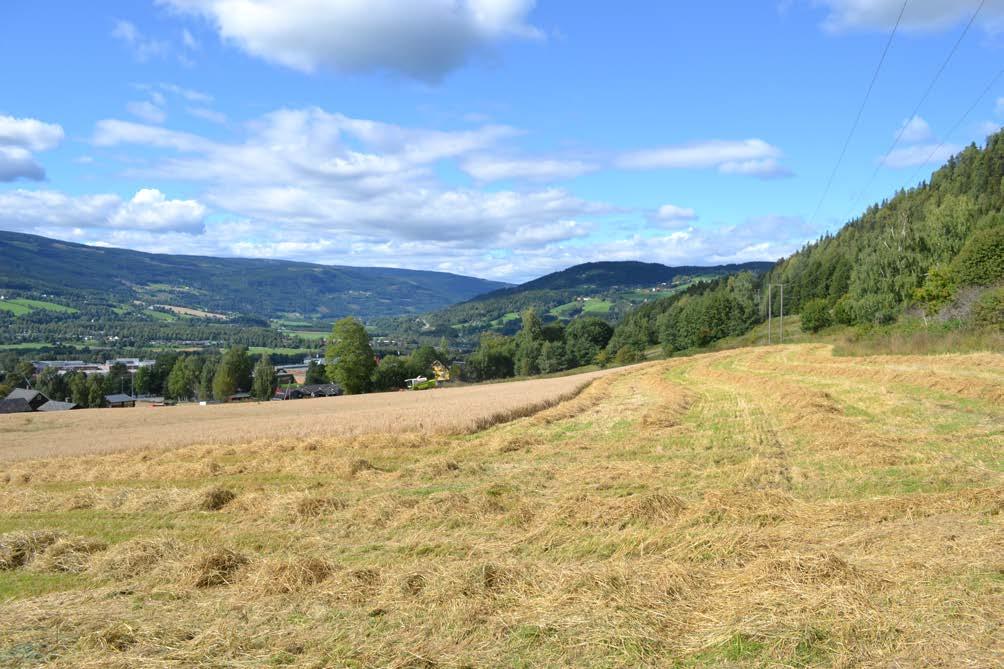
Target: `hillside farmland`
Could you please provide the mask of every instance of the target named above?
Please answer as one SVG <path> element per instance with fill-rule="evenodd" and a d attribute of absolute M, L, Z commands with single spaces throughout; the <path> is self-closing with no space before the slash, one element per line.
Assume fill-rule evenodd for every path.
<path fill-rule="evenodd" d="M 737 666 L 996 666 L 1004 652 L 1002 558 L 1004 551 L 1004 355 L 835 357 L 823 344 L 740 349 L 641 365 L 597 379 L 576 398 L 527 417 L 465 435 L 415 433 L 415 424 L 387 422 L 388 431 L 350 436 L 320 429 L 301 435 L 268 428 L 265 414 L 243 414 L 245 444 L 216 445 L 207 441 L 171 450 L 143 450 L 179 426 L 161 426 L 131 435 L 137 447 L 106 455 L 0 463 L 0 599 L 0 664 L 7 666 L 342 666 L 435 667 L 481 666 L 670 667 Z"/>

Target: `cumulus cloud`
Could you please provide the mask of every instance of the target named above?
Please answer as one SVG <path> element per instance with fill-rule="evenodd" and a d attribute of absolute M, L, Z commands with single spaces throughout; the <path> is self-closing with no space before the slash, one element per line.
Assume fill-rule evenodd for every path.
<path fill-rule="evenodd" d="M 902 0 L 818 0 L 829 10 L 823 24 L 826 29 L 835 32 L 854 30 L 889 30 L 894 25 L 903 5 Z M 980 4 L 980 0 L 912 0 L 904 11 L 901 27 L 921 31 L 935 31 L 949 28 L 970 18 Z M 1004 0 L 986 0 L 979 16 L 979 22 L 990 30 L 998 30 L 1004 23 Z"/>
<path fill-rule="evenodd" d="M 781 154 L 780 149 L 760 139 L 739 140 L 741 141 L 714 140 L 628 152 L 617 157 L 614 165 L 626 169 L 716 169 L 722 173 L 750 175 L 765 178 L 771 178 L 791 174 L 777 161 Z"/>
<path fill-rule="evenodd" d="M 672 204 L 666 204 L 661 206 L 649 215 L 649 221 L 662 227 L 669 228 L 673 228 L 685 226 L 697 220 L 698 216 L 694 208 L 682 207 Z"/>
<path fill-rule="evenodd" d="M 0 182 L 8 182 L 20 179 L 35 180 L 45 180 L 45 171 L 29 151 L 19 147 L 7 146 L 0 146 Z"/>
<path fill-rule="evenodd" d="M 344 72 L 391 71 L 426 81 L 435 81 L 468 61 L 472 55 L 508 38 L 539 38 L 542 33 L 527 22 L 536 0 L 410 0 L 405 11 L 397 0 L 157 0 L 181 12 L 202 16 L 212 23 L 222 39 L 237 46 L 247 53 L 273 63 L 305 72 L 326 68 Z"/>
<path fill-rule="evenodd" d="M 197 233 L 203 231 L 203 222 L 208 210 L 195 200 L 169 200 L 157 189 L 143 189 L 137 192 L 131 200 L 125 202 L 116 194 L 102 194 L 71 196 L 58 191 L 19 189 L 0 193 L 0 225 L 8 229 L 39 232 L 61 228 L 80 229 L 126 229 L 131 231 Z"/>
<path fill-rule="evenodd" d="M 16 118 L 9 116 L 0 115 L 0 182 L 7 182 L 19 179 L 41 180 L 45 179 L 45 171 L 35 158 L 32 152 L 49 150 L 56 147 L 65 135 L 61 126 L 42 122 L 31 118 Z"/>
<path fill-rule="evenodd" d="M 27 118 L 20 119 L 9 116 L 0 115 L 0 145 L 21 147 L 30 151 L 45 151 L 56 147 L 64 137 L 64 131 L 60 125 L 45 123 L 35 119 Z"/>
<path fill-rule="evenodd" d="M 961 151 L 962 147 L 954 144 L 930 142 L 901 147 L 894 150 L 882 160 L 882 164 L 887 167 L 898 169 L 943 163 L 955 154 Z"/>
<path fill-rule="evenodd" d="M 544 158 L 535 159 L 527 158 L 510 158 L 483 155 L 472 157 L 464 161 L 461 166 L 464 171 L 479 181 L 488 182 L 504 180 L 556 180 L 573 178 L 597 170 L 598 166 L 592 163 L 576 160 L 564 160 Z"/>
<path fill-rule="evenodd" d="M 150 123 L 163 123 L 166 119 L 166 112 L 152 101 L 133 101 L 128 103 L 126 107 L 129 112 L 139 118 Z"/>
<path fill-rule="evenodd" d="M 198 233 L 204 230 L 203 222 L 207 212 L 206 207 L 195 200 L 168 200 L 164 194 L 156 189 L 142 189 L 136 193 L 130 201 L 121 204 L 108 219 L 109 227 L 156 231 L 168 231 Z"/>
<path fill-rule="evenodd" d="M 921 116 L 916 116 L 905 120 L 896 134 L 901 141 L 908 143 L 913 143 L 926 142 L 932 138 L 933 134 L 929 125 Z"/>
<path fill-rule="evenodd" d="M 189 133 L 113 119 L 98 122 L 93 140 L 97 146 L 141 145 L 173 152 L 153 167 L 136 172 L 135 176 L 196 181 L 205 185 L 207 202 L 252 219 L 319 226 L 318 231 L 367 231 L 372 234 L 406 237 L 489 239 L 523 225 L 565 219 L 607 211 L 606 206 L 587 202 L 554 188 L 527 192 L 484 192 L 476 189 L 444 188 L 435 176 L 434 165 L 441 160 L 459 159 L 484 150 L 517 133 L 512 127 L 493 125 L 453 131 L 411 128 L 328 113 L 317 108 L 275 111 L 247 125 L 248 138 L 238 143 L 220 143 Z"/>

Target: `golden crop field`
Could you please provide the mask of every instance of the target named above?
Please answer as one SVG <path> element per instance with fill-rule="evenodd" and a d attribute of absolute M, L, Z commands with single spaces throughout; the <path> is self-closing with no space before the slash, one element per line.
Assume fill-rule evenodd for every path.
<path fill-rule="evenodd" d="M 740 349 L 642 365 L 597 379 L 577 397 L 546 410 L 470 434 L 418 433 L 404 421 L 385 433 L 298 436 L 269 430 L 267 414 L 247 415 L 246 442 L 0 463 L 0 666 L 106 667 L 179 666 L 228 667 L 710 667 L 993 667 L 1004 659 L 1004 355 L 837 357 L 823 344 Z"/>
<path fill-rule="evenodd" d="M 278 402 L 206 405 L 186 404 L 170 407 L 139 406 L 126 409 L 93 409 L 62 412 L 0 415 L 0 462 L 33 458 L 96 453 L 148 447 L 168 448 L 196 444 L 232 444 L 267 438 L 308 438 L 318 436 L 348 436 L 378 432 L 463 432 L 498 414 L 517 413 L 575 393 L 584 383 L 614 371 L 607 370 L 574 376 L 496 384 L 440 388 L 432 391 L 387 393 Z"/>

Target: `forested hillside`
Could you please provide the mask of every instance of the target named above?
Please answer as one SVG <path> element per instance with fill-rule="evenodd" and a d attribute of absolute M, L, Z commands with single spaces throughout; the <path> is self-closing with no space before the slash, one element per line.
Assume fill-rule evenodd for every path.
<path fill-rule="evenodd" d="M 620 322 L 608 347 L 612 353 L 626 346 L 637 351 L 658 343 L 670 352 L 703 346 L 723 337 L 740 335 L 767 317 L 767 284 L 784 284 L 785 313 L 802 313 L 803 328 L 815 331 L 832 323 L 859 325 L 889 323 L 910 309 L 931 319 L 961 319 L 979 327 L 999 327 L 1004 319 L 1004 179 L 1004 132 L 990 137 L 985 148 L 971 145 L 933 174 L 930 180 L 872 207 L 835 234 L 827 235 L 777 263 L 761 277 L 742 274 L 694 286 L 676 295 L 639 307 Z M 776 291 L 772 313 L 780 313 Z"/>
<path fill-rule="evenodd" d="M 614 323 L 638 305 L 679 291 L 696 282 L 747 270 L 762 271 L 772 266 L 767 261 L 711 266 L 670 266 L 632 261 L 585 263 L 552 273 L 517 286 L 499 289 L 415 319 L 399 319 L 393 323 L 384 323 L 383 327 L 390 331 L 442 335 L 466 340 L 475 339 L 487 330 L 511 335 L 521 327 L 520 313 L 532 307 L 544 320 L 570 321 L 581 316 L 599 317 Z"/>
<path fill-rule="evenodd" d="M 106 304 L 127 304 L 136 299 L 148 304 L 160 303 L 208 311 L 271 318 L 294 315 L 330 319 L 351 314 L 365 319 L 405 313 L 419 313 L 443 307 L 501 287 L 503 283 L 447 273 L 389 268 L 345 267 L 276 260 L 153 254 L 123 249 L 94 247 L 30 235 L 0 231 L 0 292 L 17 295 L 49 295 L 70 299 L 76 308 L 82 300 Z"/>
<path fill-rule="evenodd" d="M 747 271 L 693 283 L 667 297 L 645 303 L 628 313 L 610 334 L 583 339 L 577 320 L 565 329 L 556 324 L 544 329 L 533 311 L 524 314 L 516 337 L 486 336 L 468 362 L 468 375 L 478 379 L 556 371 L 588 363 L 626 363 L 638 360 L 646 349 L 658 344 L 668 353 L 698 349 L 723 338 L 743 335 L 768 317 L 768 284 L 784 284 L 785 314 L 801 314 L 801 328 L 813 332 L 834 323 L 863 326 L 889 323 L 909 312 L 930 321 L 954 322 L 969 328 L 1002 328 L 1004 318 L 1004 132 L 990 137 L 985 148 L 970 146 L 932 175 L 930 180 L 874 206 L 834 234 L 826 236 L 759 273 Z M 775 317 L 781 311 L 776 289 L 772 305 Z"/>

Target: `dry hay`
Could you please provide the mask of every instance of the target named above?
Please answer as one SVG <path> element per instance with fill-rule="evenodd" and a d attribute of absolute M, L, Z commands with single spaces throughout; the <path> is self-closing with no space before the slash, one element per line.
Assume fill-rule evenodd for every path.
<path fill-rule="evenodd" d="M 87 570 L 93 555 L 106 549 L 108 544 L 100 540 L 77 537 L 65 537 L 57 540 L 32 560 L 29 566 L 30 570 L 40 572 L 50 572 L 81 573 Z"/>
<path fill-rule="evenodd" d="M 38 643 L 56 666 L 863 666 L 994 666 L 1002 651 L 999 622 L 1004 486 L 994 460 L 1000 441 L 1001 410 L 976 403 L 945 403 L 946 422 L 898 429 L 927 402 L 908 388 L 889 386 L 889 400 L 849 372 L 836 384 L 797 375 L 777 380 L 767 372 L 791 364 L 824 365 L 815 349 L 785 348 L 730 352 L 645 365 L 601 379 L 562 406 L 478 434 L 447 437 L 417 433 L 257 440 L 228 449 L 204 445 L 176 451 L 81 458 L 16 468 L 33 473 L 31 483 L 0 486 L 0 504 L 44 525 L 60 535 L 34 552 L 34 562 L 92 518 L 118 523 L 128 540 L 89 555 L 88 566 L 58 593 L 19 593 L 5 605 L 0 636 L 20 649 Z M 202 500 L 215 479 L 219 489 L 240 492 L 216 513 L 201 513 Z M 976 370 L 966 357 L 945 361 L 986 381 L 998 372 Z M 867 406 L 867 418 L 843 408 Z"/>
<path fill-rule="evenodd" d="M 159 565 L 180 560 L 184 551 L 180 542 L 169 536 L 154 536 L 150 537 L 139 537 L 115 544 L 92 560 L 90 567 L 94 573 L 116 579 L 127 579 L 152 573 Z"/>
<path fill-rule="evenodd" d="M 335 565 L 322 558 L 306 556 L 291 558 L 274 558 L 260 561 L 249 572 L 241 582 L 241 589 L 248 596 L 287 594 L 314 587 L 331 576 L 335 571 Z"/>
<path fill-rule="evenodd" d="M 20 568 L 27 565 L 50 546 L 64 537 L 63 533 L 49 530 L 38 530 L 34 531 L 15 531 L 0 535 L 0 571 Z"/>
<path fill-rule="evenodd" d="M 228 585 L 234 583 L 236 572 L 249 562 L 247 557 L 229 548 L 211 548 L 203 551 L 195 556 L 183 578 L 184 582 L 191 584 L 194 588 L 205 588 Z"/>
<path fill-rule="evenodd" d="M 296 503 L 296 515 L 303 518 L 316 518 L 325 514 L 331 511 L 345 509 L 346 503 L 342 500 L 337 498 L 308 495 L 299 499 Z"/>
<path fill-rule="evenodd" d="M 208 490 L 204 493 L 200 508 L 205 511 L 216 511 L 222 509 L 233 501 L 238 496 L 233 491 L 223 488 L 213 488 Z"/>

